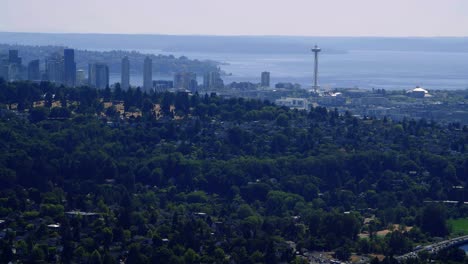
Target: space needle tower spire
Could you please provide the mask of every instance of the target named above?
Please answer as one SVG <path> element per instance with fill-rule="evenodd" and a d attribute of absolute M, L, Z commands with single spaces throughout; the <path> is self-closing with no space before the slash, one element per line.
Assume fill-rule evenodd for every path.
<path fill-rule="evenodd" d="M 314 52 L 315 58 L 314 76 L 314 84 L 313 88 L 316 93 L 318 89 L 318 53 L 322 51 L 321 50 L 316 44 L 313 49 L 310 50 L 313 52 Z"/>

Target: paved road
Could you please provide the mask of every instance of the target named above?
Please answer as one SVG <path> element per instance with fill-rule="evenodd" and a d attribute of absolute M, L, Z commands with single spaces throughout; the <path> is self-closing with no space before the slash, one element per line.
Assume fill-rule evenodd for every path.
<path fill-rule="evenodd" d="M 418 258 L 418 253 L 423 252 L 425 251 L 431 253 L 429 254 L 434 254 L 440 251 L 441 250 L 456 246 L 462 245 L 463 244 L 468 243 L 468 236 L 463 236 L 459 237 L 443 241 L 421 247 L 413 251 L 403 255 L 396 257 L 397 260 L 400 261 L 411 258 Z"/>

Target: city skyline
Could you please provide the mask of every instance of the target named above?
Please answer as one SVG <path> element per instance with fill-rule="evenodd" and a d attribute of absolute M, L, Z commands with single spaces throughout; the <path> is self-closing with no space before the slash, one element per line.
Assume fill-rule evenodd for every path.
<path fill-rule="evenodd" d="M 468 36 L 468 28 L 463 25 L 468 24 L 468 2 L 463 0 L 449 0 L 442 2 L 435 0 L 411 0 L 378 1 L 368 0 L 343 1 L 337 0 L 326 1 L 295 0 L 291 2 L 258 0 L 254 1 L 240 0 L 235 2 L 208 0 L 193 1 L 179 0 L 164 2 L 160 1 L 138 0 L 132 2 L 103 0 L 98 2 L 87 0 L 76 2 L 68 2 L 52 0 L 37 1 L 27 0 L 6 0 L 2 3 L 4 11 L 0 19 L 0 31 L 13 32 L 94 33 L 197 35 L 267 35 L 290 36 Z M 154 17 L 154 10 L 177 10 L 177 12 L 160 12 Z M 18 10 L 27 15 L 28 19 L 17 15 Z M 121 13 L 125 13 L 126 20 L 121 19 Z M 266 8 L 269 12 L 258 12 Z M 93 8 L 88 8 L 92 4 Z"/>

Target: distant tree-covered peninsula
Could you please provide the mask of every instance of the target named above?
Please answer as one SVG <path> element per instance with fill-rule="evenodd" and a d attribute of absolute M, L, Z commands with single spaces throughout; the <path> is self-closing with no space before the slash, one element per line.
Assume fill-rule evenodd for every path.
<path fill-rule="evenodd" d="M 143 60 L 148 55 L 152 60 L 154 73 L 165 75 L 171 75 L 176 72 L 183 71 L 190 72 L 194 72 L 198 74 L 203 74 L 207 72 L 217 71 L 220 63 L 212 60 L 193 60 L 183 56 L 177 58 L 172 55 L 162 55 L 146 54 L 135 51 L 111 50 L 113 51 L 99 51 L 83 50 L 75 49 L 75 58 L 77 65 L 77 69 L 88 70 L 88 63 L 101 62 L 108 64 L 111 73 L 120 73 L 121 69 L 121 59 L 126 56 L 130 59 L 132 73 L 141 73 L 143 69 Z M 65 46 L 37 46 L 0 44 L 0 56 L 8 54 L 8 50 L 15 49 L 19 51 L 20 56 L 23 60 L 23 64 L 27 64 L 31 60 L 39 59 L 43 68 L 45 59 L 52 54 L 57 52 L 62 54 Z"/>

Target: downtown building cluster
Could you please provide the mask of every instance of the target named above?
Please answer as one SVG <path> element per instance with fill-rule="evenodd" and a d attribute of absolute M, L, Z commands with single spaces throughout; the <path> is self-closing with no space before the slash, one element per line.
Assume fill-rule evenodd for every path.
<path fill-rule="evenodd" d="M 111 86 L 110 79 L 110 69 L 107 63 L 97 62 L 88 63 L 88 69 L 78 69 L 75 59 L 75 49 L 64 49 L 63 52 L 55 52 L 48 55 L 42 60 L 34 59 L 25 64 L 20 56 L 18 50 L 9 50 L 7 54 L 0 54 L 0 78 L 9 81 L 19 81 L 26 80 L 35 82 L 48 81 L 60 85 L 71 87 L 82 86 L 86 85 L 94 88 L 103 89 Z M 143 64 L 142 75 L 141 90 L 145 92 L 155 91 L 156 92 L 163 92 L 171 89 L 176 90 L 182 90 L 193 93 L 202 89 L 205 91 L 213 91 L 225 88 L 225 84 L 221 76 L 220 69 L 204 73 L 201 78 L 203 83 L 199 84 L 197 76 L 195 72 L 181 70 L 174 73 L 172 80 L 155 80 L 153 77 L 154 68 L 152 58 L 148 56 L 141 62 Z M 120 86 L 122 90 L 127 90 L 137 85 L 132 85 L 132 75 L 138 75 L 138 72 L 132 70 L 132 61 L 126 56 L 121 59 L 120 80 Z M 261 75 L 261 87 L 270 87 L 270 72 L 263 72 Z"/>
<path fill-rule="evenodd" d="M 0 56 L 0 78 L 9 81 L 18 81 L 22 80 L 39 81 L 49 81 L 70 86 L 75 86 L 77 82 L 77 75 L 76 64 L 74 58 L 74 49 L 64 49 L 63 55 L 59 53 L 52 54 L 45 59 L 45 69 L 41 72 L 40 59 L 31 60 L 27 65 L 23 65 L 23 61 L 19 54 L 18 50 L 9 50 L 8 55 L 6 56 Z"/>
<path fill-rule="evenodd" d="M 109 84 L 109 69 L 107 65 L 102 63 L 89 63 L 88 78 L 86 78 L 85 70 L 77 69 L 75 58 L 75 49 L 64 49 L 63 53 L 57 52 L 51 54 L 44 59 L 43 69 L 41 69 L 41 63 L 39 59 L 31 60 L 27 65 L 23 65 L 22 59 L 19 55 L 18 50 L 9 50 L 8 56 L 0 57 L 0 78 L 9 81 L 17 81 L 26 80 L 38 82 L 41 81 L 48 81 L 60 85 L 71 87 L 86 85 L 98 88 L 106 88 Z"/>
<path fill-rule="evenodd" d="M 185 91 L 194 92 L 198 91 L 199 87 L 196 73 L 192 72 L 182 71 L 174 73 L 173 80 L 153 80 L 153 65 L 151 57 L 146 57 L 143 62 L 143 81 L 142 90 L 147 92 L 151 91 L 162 92 L 171 89 L 183 90 Z M 203 79 L 203 83 L 202 87 L 206 90 L 209 89 L 224 88 L 224 83 L 218 71 L 204 74 Z M 121 69 L 121 88 L 125 90 L 131 87 L 131 65 L 128 57 L 124 57 L 122 60 Z"/>

